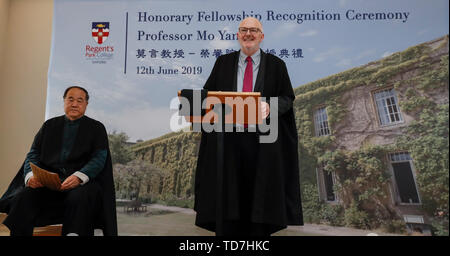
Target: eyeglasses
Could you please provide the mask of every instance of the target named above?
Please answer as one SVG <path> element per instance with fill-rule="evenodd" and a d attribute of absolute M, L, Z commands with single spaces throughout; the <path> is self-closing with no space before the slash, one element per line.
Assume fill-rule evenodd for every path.
<path fill-rule="evenodd" d="M 81 98 L 76 99 L 72 97 L 68 97 L 68 98 L 63 99 L 69 103 L 71 103 L 78 102 L 76 103 L 81 104 L 85 102 L 85 100 Z"/>
<path fill-rule="evenodd" d="M 260 32 L 262 31 L 258 28 L 253 28 L 239 27 L 239 33 L 243 34 L 247 34 L 247 32 L 250 32 L 251 34 L 255 34 L 259 32 Z"/>

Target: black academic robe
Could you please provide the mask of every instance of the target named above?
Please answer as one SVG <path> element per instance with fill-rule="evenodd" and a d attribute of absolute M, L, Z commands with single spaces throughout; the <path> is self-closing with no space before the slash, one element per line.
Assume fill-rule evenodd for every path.
<path fill-rule="evenodd" d="M 303 225 L 303 217 L 301 204 L 298 153 L 298 140 L 292 104 L 295 97 L 285 64 L 282 60 L 275 56 L 261 51 L 261 60 L 254 91 L 261 92 L 262 97 L 278 97 L 279 101 L 278 108 L 271 106 L 270 112 L 278 111 L 278 138 L 274 143 L 258 144 L 254 190 L 252 192 L 253 204 L 251 208 L 251 222 L 266 224 L 272 227 L 271 232 L 275 232 L 289 225 Z M 217 152 L 221 153 L 221 148 L 226 148 L 227 139 L 218 139 L 219 133 L 214 132 L 210 133 L 202 132 L 200 147 L 195 178 L 195 204 L 194 208 L 197 213 L 196 225 L 215 232 L 219 216 L 223 220 L 231 220 L 239 218 L 238 205 L 233 202 L 238 202 L 238 195 L 227 193 L 235 184 L 222 180 L 223 184 L 216 184 L 224 176 L 220 171 L 227 172 L 227 168 L 233 168 L 227 161 L 228 152 L 223 152 L 223 160 L 218 157 Z M 218 57 L 204 88 L 210 91 L 237 91 L 237 75 L 239 51 Z M 218 167 L 217 161 L 223 161 L 227 164 Z M 218 142 L 225 145 L 217 145 Z"/>
<path fill-rule="evenodd" d="M 59 116 L 46 121 L 35 136 L 33 143 L 36 147 L 40 149 L 40 160 L 38 165 L 43 168 L 57 173 L 61 168 L 65 169 L 67 176 L 81 169 L 92 157 L 97 150 L 107 149 L 107 158 L 103 170 L 93 179 L 102 187 L 102 204 L 101 211 L 96 215 L 95 228 L 103 229 L 103 234 L 109 236 L 117 235 L 117 224 L 115 200 L 115 194 L 112 170 L 111 155 L 109 149 L 107 133 L 103 124 L 86 116 L 81 117 L 80 124 L 73 147 L 67 159 L 64 163 L 60 163 L 60 158 L 64 127 L 64 116 Z M 24 188 L 24 180 L 23 163 L 22 166 L 9 186 L 7 190 L 0 200 L 0 212 L 8 213 L 16 195 Z M 44 215 L 37 221 L 39 226 L 45 225 L 56 224 L 61 220 L 50 219 Z"/>

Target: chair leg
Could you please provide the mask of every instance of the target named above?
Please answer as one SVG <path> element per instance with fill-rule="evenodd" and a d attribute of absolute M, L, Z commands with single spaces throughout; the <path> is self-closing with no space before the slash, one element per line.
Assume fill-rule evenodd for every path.
<path fill-rule="evenodd" d="M 9 236 L 10 234 L 10 232 L 7 226 L 3 224 L 2 224 L 7 215 L 8 214 L 2 213 L 0 213 L 0 236 Z"/>
<path fill-rule="evenodd" d="M 61 236 L 62 230 L 62 224 L 57 224 L 59 225 L 50 225 L 42 227 L 35 227 L 33 231 L 33 236 Z"/>

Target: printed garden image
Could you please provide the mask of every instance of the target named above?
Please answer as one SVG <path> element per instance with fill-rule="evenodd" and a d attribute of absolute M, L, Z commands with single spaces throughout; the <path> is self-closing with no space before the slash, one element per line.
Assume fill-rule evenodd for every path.
<path fill-rule="evenodd" d="M 388 233 L 448 236 L 449 226 L 448 218 L 449 214 L 449 62 L 448 53 L 450 37 L 446 36 L 394 53 L 382 59 L 302 85 L 294 85 L 296 97 L 294 105 L 299 141 L 300 180 L 304 216 L 306 223 L 312 223 L 371 230 L 378 229 Z M 194 208 L 194 181 L 200 134 L 188 131 L 171 132 L 148 141 L 128 142 L 128 135 L 119 131 L 109 135 L 113 164 L 116 194 L 120 207 L 129 208 L 129 212 L 137 212 L 154 203 L 161 205 Z"/>

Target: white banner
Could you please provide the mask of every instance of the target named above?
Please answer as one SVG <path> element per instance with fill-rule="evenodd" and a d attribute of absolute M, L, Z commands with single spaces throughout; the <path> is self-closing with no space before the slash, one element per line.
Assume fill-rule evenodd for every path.
<path fill-rule="evenodd" d="M 262 46 L 263 50 L 278 56 L 286 62 L 291 80 L 294 87 L 388 56 L 392 53 L 448 34 L 448 1 L 398 0 L 366 1 L 362 0 L 282 1 L 261 0 L 257 1 L 210 1 L 192 0 L 184 1 L 54 0 L 53 35 L 48 84 L 46 119 L 63 114 L 62 96 L 65 88 L 72 85 L 78 85 L 86 88 L 91 96 L 86 114 L 103 122 L 109 132 L 126 132 L 131 141 L 152 139 L 170 132 L 170 119 L 175 111 L 170 109 L 170 102 L 181 88 L 202 88 L 218 56 L 239 49 L 236 34 L 239 23 L 244 18 L 250 16 L 259 18 L 263 24 L 265 37 Z"/>

